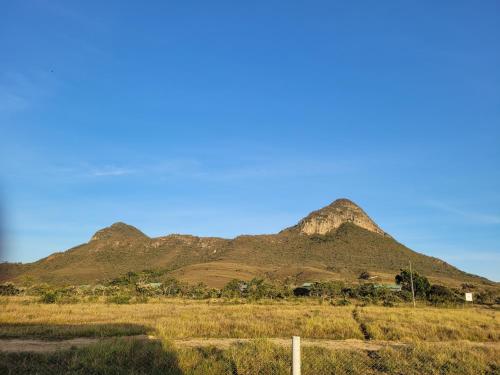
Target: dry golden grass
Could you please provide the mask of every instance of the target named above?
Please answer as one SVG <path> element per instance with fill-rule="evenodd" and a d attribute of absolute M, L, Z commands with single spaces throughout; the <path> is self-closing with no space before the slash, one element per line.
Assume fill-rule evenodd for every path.
<path fill-rule="evenodd" d="M 69 304 L 41 304 L 28 297 L 5 297 L 0 300 L 0 337 L 31 336 L 54 338 L 82 336 L 107 336 L 146 333 L 154 334 L 165 340 L 202 337 L 225 338 L 258 338 L 287 337 L 298 335 L 307 338 L 336 339 L 364 339 L 359 322 L 364 325 L 371 338 L 381 340 L 407 341 L 442 341 L 459 340 L 482 341 L 500 341 L 500 322 L 498 312 L 492 309 L 478 308 L 451 309 L 428 307 L 413 308 L 404 306 L 391 308 L 375 306 L 358 307 L 358 323 L 353 317 L 354 306 L 335 307 L 312 299 L 293 301 L 269 301 L 237 303 L 218 300 L 157 299 L 145 304 L 115 305 L 101 302 Z"/>
<path fill-rule="evenodd" d="M 178 348 L 167 344 L 161 345 L 156 341 L 152 342 L 114 339 L 105 341 L 80 349 L 38 354 L 16 353 L 0 353 L 0 373 L 11 374 L 22 374 L 26 373 L 47 374 L 69 373 L 74 374 L 123 374 L 217 375 L 228 374 L 253 375 L 257 374 L 284 375 L 290 374 L 291 357 L 289 348 L 273 344 L 266 340 L 257 340 L 223 349 L 213 347 L 191 348 Z M 500 373 L 499 350 L 489 347 L 476 347 L 469 344 L 458 345 L 447 343 L 417 343 L 403 348 L 389 348 L 374 352 L 346 350 L 332 350 L 314 347 L 304 347 L 302 353 L 302 371 L 304 375 L 330 374 L 341 375 L 378 375 L 383 374 L 404 375 L 490 375 Z"/>
<path fill-rule="evenodd" d="M 358 325 L 352 317 L 352 307 L 333 307 L 329 305 L 297 303 L 285 302 L 261 304 L 256 303 L 234 304 L 227 304 L 220 301 L 213 302 L 178 299 L 165 299 L 145 304 L 118 305 L 101 303 L 87 303 L 55 305 L 34 303 L 25 300 L 10 298 L 7 303 L 3 302 L 0 314 L 0 337 L 31 335 L 36 336 L 44 332 L 52 326 L 67 333 L 61 337 L 77 335 L 79 330 L 85 335 L 107 335 L 106 331 L 111 326 L 119 328 L 121 334 L 126 334 L 125 325 L 145 326 L 147 332 L 156 334 L 163 338 L 214 337 L 256 338 L 263 337 L 288 337 L 294 335 L 313 338 L 328 338 L 333 339 L 362 338 Z"/>
<path fill-rule="evenodd" d="M 362 350 L 347 350 L 303 345 L 303 374 L 490 374 L 500 373 L 499 350 L 496 344 L 468 343 L 463 340 L 499 342 L 499 329 L 498 311 L 482 308 L 448 309 L 428 307 L 411 308 L 406 306 L 390 308 L 374 306 L 360 307 L 348 306 L 336 307 L 311 299 L 292 301 L 268 301 L 241 303 L 216 300 L 210 302 L 181 299 L 157 299 L 145 304 L 118 305 L 101 302 L 69 304 L 41 304 L 28 297 L 0 297 L 0 337 L 36 337 L 48 339 L 84 336 L 106 336 L 129 335 L 146 332 L 162 338 L 162 346 L 158 341 L 142 342 L 114 339 L 76 350 L 33 354 L 0 352 L 0 372 L 53 374 L 69 371 L 76 374 L 118 372 L 172 374 L 290 374 L 290 350 L 261 337 L 285 337 L 299 335 L 305 338 L 362 339 L 361 324 L 374 339 L 408 341 L 408 345 L 388 347 L 372 353 Z M 171 339 L 198 338 L 256 338 L 248 342 L 221 347 L 176 347 Z M 357 312 L 357 322 L 353 317 L 354 308 Z"/>
<path fill-rule="evenodd" d="M 191 306 L 178 306 L 172 309 L 172 313 L 159 319 L 156 325 L 159 335 L 166 337 L 184 338 L 189 337 L 228 337 L 251 338 L 274 337 L 289 337 L 293 335 L 315 338 L 343 339 L 352 338 L 362 338 L 357 324 L 352 317 L 352 307 L 335 307 L 320 305 L 313 306 L 289 304 L 255 305 L 246 304 L 244 305 L 200 305 L 195 309 Z"/>
<path fill-rule="evenodd" d="M 359 309 L 359 318 L 366 326 L 370 335 L 373 339 L 403 341 L 436 341 L 459 340 L 482 341 L 500 341 L 500 319 L 497 311 L 484 308 L 462 308 L 458 309 L 426 307 L 419 307 L 415 309 L 411 307 L 385 308 L 374 306 L 368 306 Z"/>

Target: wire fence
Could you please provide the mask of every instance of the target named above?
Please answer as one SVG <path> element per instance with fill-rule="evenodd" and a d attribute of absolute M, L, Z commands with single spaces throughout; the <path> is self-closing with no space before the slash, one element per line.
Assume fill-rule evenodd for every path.
<path fill-rule="evenodd" d="M 499 348 L 495 341 L 489 346 L 479 343 L 444 344 L 440 343 L 417 343 L 409 344 L 382 342 L 367 340 L 319 340 L 294 337 L 287 339 L 190 339 L 167 342 L 153 339 L 122 338 L 102 339 L 89 346 L 54 351 L 43 354 L 23 353 L 5 353 L 0 343 L 0 374 L 127 374 L 212 375 L 316 375 L 328 374 L 344 375 L 377 375 L 384 374 L 403 375 L 448 374 L 493 375 L 500 374 L 500 363 Z"/>

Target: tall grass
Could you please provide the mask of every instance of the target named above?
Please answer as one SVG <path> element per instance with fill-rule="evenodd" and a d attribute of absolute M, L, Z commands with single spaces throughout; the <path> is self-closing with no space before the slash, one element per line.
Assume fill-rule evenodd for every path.
<path fill-rule="evenodd" d="M 229 349 L 222 350 L 214 347 L 202 348 L 176 348 L 167 344 L 163 348 L 156 342 L 145 342 L 117 339 L 111 342 L 108 341 L 82 349 L 46 354 L 10 354 L 0 353 L 0 372 L 7 374 L 35 373 L 40 374 L 68 373 L 73 374 L 113 374 L 230 375 L 252 375 L 256 374 L 283 375 L 290 373 L 291 354 L 287 348 L 274 345 L 265 340 L 257 340 L 249 343 L 233 345 Z M 341 350 L 332 351 L 323 348 L 305 347 L 302 354 L 302 374 L 307 375 L 327 374 L 346 375 L 367 374 L 444 375 L 461 374 L 465 375 L 496 374 L 500 371 L 499 351 L 488 347 L 457 346 L 450 344 L 435 344 L 421 343 L 398 349 L 389 348 L 376 352 Z"/>
<path fill-rule="evenodd" d="M 498 311 L 480 308 L 444 309 L 425 307 L 415 309 L 408 307 L 390 308 L 390 309 L 373 306 L 368 306 L 358 309 L 359 317 L 366 327 L 371 338 L 384 340 L 405 341 L 411 342 L 416 341 L 467 340 L 476 341 L 500 341 L 500 319 Z"/>
<path fill-rule="evenodd" d="M 0 337 L 31 334 L 47 334 L 43 327 L 48 326 L 59 326 L 59 330 L 66 330 L 66 337 L 73 332 L 75 336 L 83 332 L 82 336 L 87 336 L 94 332 L 99 336 L 105 335 L 103 324 L 114 326 L 122 335 L 126 333 L 126 327 L 130 324 L 130 334 L 136 333 L 139 325 L 148 333 L 154 333 L 166 339 L 196 337 L 229 337 L 246 338 L 269 337 L 288 337 L 294 335 L 315 338 L 328 338 L 332 339 L 363 338 L 356 323 L 352 318 L 351 307 L 333 307 L 329 305 L 309 305 L 300 303 L 242 304 L 208 303 L 204 301 L 197 301 L 177 299 L 165 299 L 163 303 L 154 303 L 127 305 L 119 305 L 100 303 L 52 305 L 33 303 L 22 304 L 14 301 L 3 305 L 0 314 Z M 112 327 L 108 327 L 108 334 L 112 336 Z"/>
<path fill-rule="evenodd" d="M 184 306 L 176 307 L 171 314 L 160 318 L 156 323 L 156 328 L 159 335 L 166 338 L 209 337 L 260 338 L 271 337 L 289 337 L 293 335 L 298 335 L 304 337 L 338 339 L 356 338 L 363 339 L 357 324 L 352 317 L 352 308 L 347 307 L 315 306 L 310 306 L 287 304 L 275 304 L 273 305 L 234 305 L 224 306 L 216 305 Z"/>
<path fill-rule="evenodd" d="M 273 344 L 264 338 L 299 336 L 306 338 L 339 339 L 363 339 L 362 325 L 372 339 L 406 341 L 408 345 L 400 347 L 388 347 L 376 352 L 341 350 L 303 346 L 303 374 L 488 374 L 500 374 L 498 342 L 500 338 L 499 316 L 496 310 L 481 308 L 454 309 L 364 306 L 333 306 L 316 300 L 246 303 L 239 301 L 201 301 L 177 299 L 157 299 L 144 304 L 120 305 L 101 302 L 69 304 L 41 304 L 24 297 L 0 298 L 0 337 L 37 337 L 47 339 L 56 339 L 83 336 L 113 336 L 149 333 L 159 336 L 160 341 L 136 341 L 128 339 L 107 340 L 84 348 L 47 354 L 11 353 L 0 353 L 0 373 L 11 374 L 33 373 L 44 374 L 64 373 L 85 374 L 201 374 L 205 375 L 226 374 L 290 374 L 290 348 Z M 175 339 L 196 338 L 249 338 L 254 340 L 223 347 L 175 347 Z M 467 342 L 454 340 L 489 341 L 490 345 L 473 345 Z"/>
<path fill-rule="evenodd" d="M 200 301 L 180 299 L 162 299 L 143 304 L 119 305 L 100 302 L 57 305 L 35 303 L 26 298 L 4 297 L 0 306 L 0 337 L 31 336 L 46 338 L 60 338 L 80 336 L 109 336 L 145 333 L 159 335 L 163 340 L 195 337 L 242 338 L 289 337 L 295 334 L 307 338 L 340 339 L 363 339 L 361 323 L 372 339 L 404 341 L 445 341 L 449 340 L 500 341 L 500 319 L 497 310 L 482 308 L 445 309 L 432 307 L 422 307 L 415 309 L 408 307 L 396 307 L 392 308 L 373 306 L 357 308 L 357 322 L 353 317 L 354 306 L 333 306 L 310 299 L 308 303 L 296 302 L 231 303 L 222 301 Z"/>

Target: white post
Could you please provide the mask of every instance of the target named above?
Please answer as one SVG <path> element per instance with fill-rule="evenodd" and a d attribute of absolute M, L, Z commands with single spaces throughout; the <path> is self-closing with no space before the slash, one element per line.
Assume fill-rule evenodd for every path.
<path fill-rule="evenodd" d="M 298 336 L 293 336 L 292 339 L 292 375 L 300 375 L 301 373 L 301 367 L 300 346 L 300 337 Z"/>

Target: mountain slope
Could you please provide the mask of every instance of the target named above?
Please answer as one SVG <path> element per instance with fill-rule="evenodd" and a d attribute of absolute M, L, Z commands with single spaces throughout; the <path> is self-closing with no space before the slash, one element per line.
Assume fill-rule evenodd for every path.
<path fill-rule="evenodd" d="M 400 244 L 378 227 L 359 206 L 348 200 L 341 199 L 322 209 L 311 213 L 296 225 L 277 234 L 245 236 L 240 236 L 233 239 L 212 238 L 173 234 L 164 237 L 150 238 L 136 228 L 123 223 L 116 223 L 97 232 L 88 242 L 61 253 L 55 253 L 34 263 L 23 265 L 0 264 L 0 273 L 3 280 L 13 280 L 19 282 L 45 282 L 57 284 L 79 284 L 96 283 L 106 279 L 120 276 L 129 271 L 140 271 L 146 269 L 159 269 L 168 270 L 172 276 L 191 282 L 204 282 L 211 286 L 220 287 L 233 278 L 249 279 L 255 276 L 279 279 L 291 277 L 300 282 L 324 279 L 355 279 L 361 271 L 367 271 L 380 276 L 381 280 L 392 280 L 395 274 L 411 260 L 413 265 L 420 273 L 449 284 L 467 281 L 489 283 L 486 279 L 465 273 L 440 260 L 417 253 Z"/>

